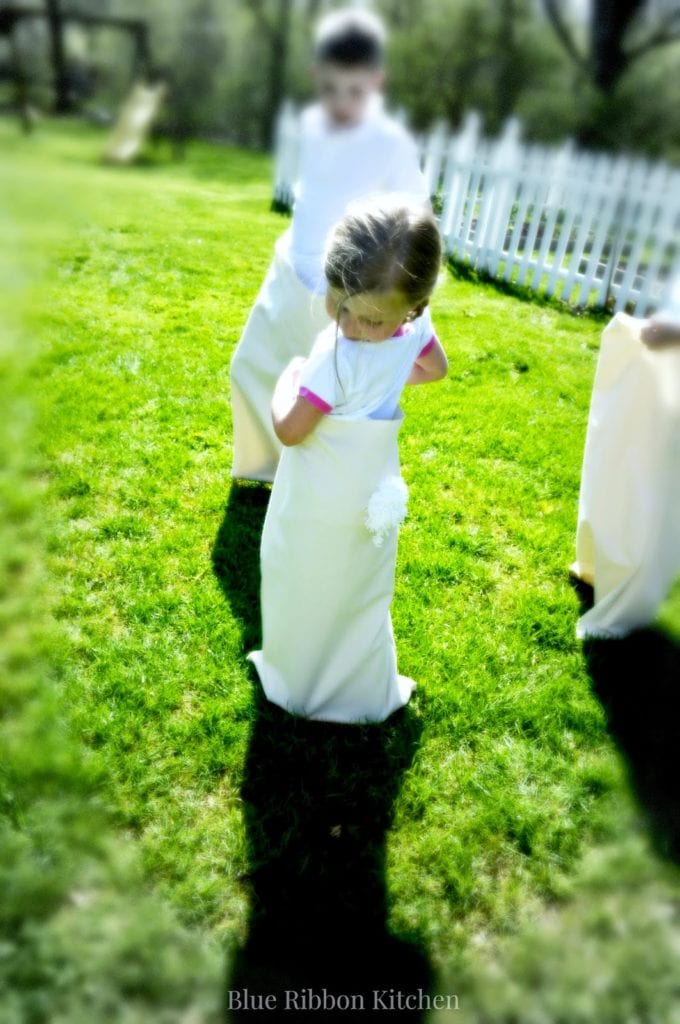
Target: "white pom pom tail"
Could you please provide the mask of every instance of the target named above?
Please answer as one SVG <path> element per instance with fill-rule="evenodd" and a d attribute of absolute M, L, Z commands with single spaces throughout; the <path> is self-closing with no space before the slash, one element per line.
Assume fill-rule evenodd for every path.
<path fill-rule="evenodd" d="M 401 476 L 394 475 L 385 478 L 371 496 L 368 503 L 365 525 L 372 535 L 372 540 L 376 547 L 381 547 L 390 532 L 398 527 L 407 515 L 408 487 Z"/>

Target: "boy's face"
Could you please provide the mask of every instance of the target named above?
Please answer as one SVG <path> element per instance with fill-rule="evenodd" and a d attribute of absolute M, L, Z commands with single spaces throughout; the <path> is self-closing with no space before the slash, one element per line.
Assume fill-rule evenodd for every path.
<path fill-rule="evenodd" d="M 348 68 L 329 62 L 320 62 L 313 67 L 313 75 L 319 99 L 331 122 L 338 127 L 349 127 L 357 124 L 363 119 L 370 97 L 381 88 L 385 74 L 381 69 L 357 68 Z"/>

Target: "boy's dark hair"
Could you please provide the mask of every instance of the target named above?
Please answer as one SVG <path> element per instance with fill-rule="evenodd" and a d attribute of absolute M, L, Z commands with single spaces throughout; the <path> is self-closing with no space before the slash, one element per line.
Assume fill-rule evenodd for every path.
<path fill-rule="evenodd" d="M 378 17 L 372 13 L 351 8 L 344 8 L 333 12 L 322 18 L 318 24 L 314 37 L 313 58 L 316 63 L 325 62 L 333 63 L 346 68 L 363 67 L 377 70 L 383 65 L 386 34 L 384 26 Z"/>

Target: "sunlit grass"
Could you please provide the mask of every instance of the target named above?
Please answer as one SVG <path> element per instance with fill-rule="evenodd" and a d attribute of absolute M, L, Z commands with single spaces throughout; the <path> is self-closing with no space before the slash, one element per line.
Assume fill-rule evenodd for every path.
<path fill-rule="evenodd" d="M 5 272 L 13 414 L 7 437 L 5 602 L 10 680 L 2 735 L 10 750 L 3 871 L 14 878 L 4 917 L 13 949 L 5 964 L 7 1020 L 87 1020 L 87 986 L 97 988 L 107 955 L 136 964 L 134 980 L 100 987 L 109 1020 L 176 1020 L 198 983 L 210 997 L 220 985 L 215 943 L 228 949 L 245 938 L 253 844 L 240 790 L 259 707 L 244 652 L 257 633 L 256 560 L 264 490 L 230 491 L 229 359 L 285 221 L 269 212 L 269 161 L 261 156 L 197 143 L 184 164 L 170 164 L 161 151 L 134 170 L 102 167 L 103 136 L 77 125 L 43 125 L 28 139 L 2 121 L 0 176 L 15 258 Z M 406 393 L 400 451 L 412 502 L 401 536 L 393 617 L 401 670 L 419 681 L 409 714 L 419 738 L 399 777 L 386 858 L 390 926 L 423 947 L 447 988 L 461 987 L 461 1020 L 620 1023 L 636 999 L 661 1016 L 672 1000 L 674 921 L 656 908 L 677 901 L 677 883 L 646 843 L 574 633 L 578 602 L 568 582 L 586 417 L 602 321 L 521 300 L 446 273 L 433 302 L 433 315 L 451 361 L 446 382 Z M 656 969 L 654 990 L 634 967 L 639 945 L 628 938 L 640 913 Z M 348 791 L 378 792 L 374 760 L 358 758 L 342 780 Z M 592 990 L 583 1014 L 557 977 L 564 943 L 570 944 L 569 977 Z M 577 955 L 583 941 L 610 980 L 601 985 Z M 680 624 L 676 599 L 663 611 L 668 629 Z M 300 813 L 305 791 L 289 793 L 291 821 Z M 273 758 L 258 769 L 274 778 L 280 767 Z M 637 884 L 652 902 L 626 900 Z M 150 963 L 147 950 L 161 945 L 167 957 Z M 606 904 L 599 924 L 592 900 Z M 196 1020 L 212 1019 L 208 1000 Z"/>

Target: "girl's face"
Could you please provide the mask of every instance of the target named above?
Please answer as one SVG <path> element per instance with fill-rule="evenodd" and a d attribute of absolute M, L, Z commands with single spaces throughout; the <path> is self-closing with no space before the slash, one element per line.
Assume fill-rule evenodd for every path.
<path fill-rule="evenodd" d="M 345 337 L 351 341 L 383 341 L 391 337 L 413 312 L 411 304 L 396 288 L 386 292 L 367 292 L 348 296 L 341 290 L 329 287 L 326 296 L 326 309 L 330 317 L 336 321 Z"/>

